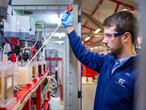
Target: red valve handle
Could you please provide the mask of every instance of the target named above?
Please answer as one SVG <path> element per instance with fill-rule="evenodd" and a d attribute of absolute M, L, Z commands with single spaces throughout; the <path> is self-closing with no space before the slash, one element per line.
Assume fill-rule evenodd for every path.
<path fill-rule="evenodd" d="M 66 8 L 67 12 L 71 12 L 73 9 L 73 5 L 72 4 L 68 4 L 67 6 L 67 10 Z"/>

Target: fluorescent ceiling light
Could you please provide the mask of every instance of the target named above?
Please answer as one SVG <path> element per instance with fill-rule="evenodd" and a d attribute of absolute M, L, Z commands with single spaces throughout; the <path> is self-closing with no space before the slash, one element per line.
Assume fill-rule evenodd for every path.
<path fill-rule="evenodd" d="M 84 41 L 86 41 L 90 40 L 91 37 L 89 36 L 90 37 L 86 37 Z"/>
<path fill-rule="evenodd" d="M 93 49 L 94 48 L 90 48 L 91 52 Z"/>
<path fill-rule="evenodd" d="M 94 46 L 94 49 L 98 49 L 97 45 L 95 48 Z"/>
<path fill-rule="evenodd" d="M 93 33 L 96 34 L 97 34 L 102 30 L 100 28 L 96 29 L 97 30 Z"/>
<path fill-rule="evenodd" d="M 126 8 L 124 8 L 120 11 L 128 11 L 128 9 Z"/>

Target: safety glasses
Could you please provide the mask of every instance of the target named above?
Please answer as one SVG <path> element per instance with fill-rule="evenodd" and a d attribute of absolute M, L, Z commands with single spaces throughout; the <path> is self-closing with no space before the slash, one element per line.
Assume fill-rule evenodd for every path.
<path fill-rule="evenodd" d="M 110 33 L 108 33 L 104 34 L 104 37 L 111 38 L 112 37 L 116 37 L 120 36 L 124 34 L 124 32 L 116 32 L 112 34 Z"/>
<path fill-rule="evenodd" d="M 120 36 L 124 34 L 124 32 L 117 32 L 113 34 L 114 36 L 115 37 L 116 37 Z"/>

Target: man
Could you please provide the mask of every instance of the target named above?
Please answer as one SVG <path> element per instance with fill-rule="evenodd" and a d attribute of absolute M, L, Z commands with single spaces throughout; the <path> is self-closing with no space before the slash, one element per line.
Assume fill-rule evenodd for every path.
<path fill-rule="evenodd" d="M 133 110 L 134 108 L 134 87 L 136 80 L 136 76 L 138 72 L 135 66 L 137 57 L 136 50 L 135 50 L 137 35 L 137 19 L 134 14 L 129 11 L 120 11 L 106 18 L 103 24 L 104 28 L 104 33 L 103 44 L 104 42 L 107 49 L 107 55 L 99 55 L 101 54 L 91 52 L 84 47 L 81 42 L 80 37 L 78 37 L 74 29 L 72 18 L 72 14 L 67 12 L 63 16 L 61 20 L 64 27 L 67 28 L 69 39 L 70 44 L 73 51 L 78 60 L 85 65 L 100 73 L 100 74 L 97 86 L 94 104 L 94 110 Z"/>

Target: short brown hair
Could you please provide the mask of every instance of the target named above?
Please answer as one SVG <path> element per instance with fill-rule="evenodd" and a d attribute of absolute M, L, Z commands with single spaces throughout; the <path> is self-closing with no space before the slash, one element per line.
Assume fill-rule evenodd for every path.
<path fill-rule="evenodd" d="M 112 15 L 108 17 L 104 20 L 103 25 L 106 27 L 115 25 L 116 27 L 115 31 L 124 33 L 126 32 L 130 32 L 132 37 L 132 42 L 136 47 L 137 42 L 138 26 L 138 22 L 137 18 L 134 13 L 131 13 L 133 12 L 126 10 L 122 10 L 124 11 L 120 11 L 116 13 L 115 13 Z"/>

